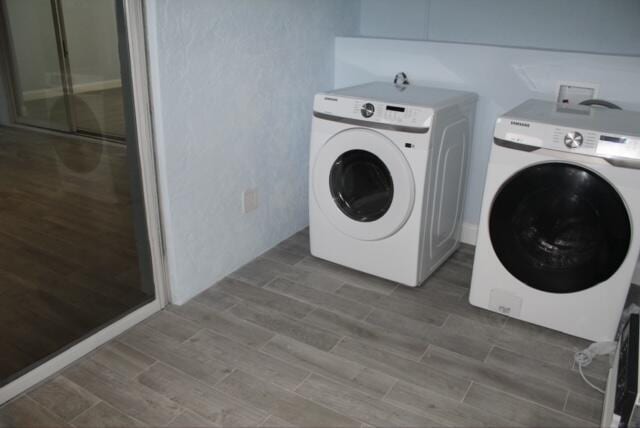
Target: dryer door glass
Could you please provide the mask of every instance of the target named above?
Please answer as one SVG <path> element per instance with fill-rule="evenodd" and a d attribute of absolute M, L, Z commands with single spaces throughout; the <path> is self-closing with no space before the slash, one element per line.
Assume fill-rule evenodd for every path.
<path fill-rule="evenodd" d="M 618 270 L 625 259 L 630 245 L 631 230 L 630 221 L 626 207 L 617 191 L 606 181 L 594 172 L 572 164 L 558 163 L 548 163 L 530 167 L 518 173 L 505 183 L 495 198 L 491 209 L 489 223 L 490 235 L 494 250 L 504 267 L 515 277 L 529 286 L 539 290 L 555 293 L 572 293 L 588 289 L 608 279 Z"/>
<path fill-rule="evenodd" d="M 392 203 L 394 191 L 393 181 L 389 170 L 381 159 L 366 150 L 351 150 L 340 155 L 331 168 L 329 180 L 332 197 L 341 211 L 351 219 L 362 222 L 372 222 L 381 218 L 389 209 Z"/>

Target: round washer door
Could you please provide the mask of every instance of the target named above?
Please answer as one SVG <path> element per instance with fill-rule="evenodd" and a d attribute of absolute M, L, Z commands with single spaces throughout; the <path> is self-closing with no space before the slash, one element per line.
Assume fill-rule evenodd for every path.
<path fill-rule="evenodd" d="M 347 130 L 337 134 L 327 141 L 316 156 L 312 174 L 314 196 L 322 211 L 332 224 L 342 232 L 356 239 L 370 241 L 383 239 L 396 233 L 406 222 L 413 208 L 415 191 L 412 171 L 402 152 L 386 136 L 371 130 L 358 128 Z"/>
<path fill-rule="evenodd" d="M 538 290 L 553 293 L 575 293 L 591 288 L 605 281 L 617 272 L 627 255 L 631 238 L 631 223 L 625 204 L 617 191 L 605 180 L 594 172 L 574 164 L 560 163 L 546 163 L 529 167 L 512 176 L 497 193 L 490 212 L 489 231 L 493 248 L 504 267 L 515 277 L 525 284 Z"/>

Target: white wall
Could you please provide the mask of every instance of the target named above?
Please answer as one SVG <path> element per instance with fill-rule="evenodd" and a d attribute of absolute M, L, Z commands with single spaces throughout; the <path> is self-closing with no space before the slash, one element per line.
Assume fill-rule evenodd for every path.
<path fill-rule="evenodd" d="M 308 224 L 307 178 L 309 133 L 314 92 L 333 88 L 334 36 L 357 34 L 359 2 L 351 0 L 188 0 L 153 0 L 147 2 L 155 128 L 159 159 L 172 297 L 173 302 L 181 304 L 253 258 Z M 241 191 L 254 187 L 258 189 L 260 208 L 247 216 L 241 213 Z"/>
<path fill-rule="evenodd" d="M 640 55 L 640 1 L 636 0 L 471 0 L 361 0 L 361 14 L 360 31 L 363 36 L 406 39 L 445 41 L 577 51 L 631 55 Z"/>

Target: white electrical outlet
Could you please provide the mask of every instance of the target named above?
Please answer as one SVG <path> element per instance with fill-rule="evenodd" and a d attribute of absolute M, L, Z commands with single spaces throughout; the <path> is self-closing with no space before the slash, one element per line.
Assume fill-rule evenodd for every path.
<path fill-rule="evenodd" d="M 594 83 L 578 82 L 559 82 L 557 86 L 557 103 L 562 104 L 578 105 L 584 101 L 597 98 L 599 90 L 599 85 Z"/>
<path fill-rule="evenodd" d="M 248 189 L 242 193 L 242 211 L 246 214 L 251 212 L 257 210 L 258 206 L 258 193 L 257 189 Z"/>

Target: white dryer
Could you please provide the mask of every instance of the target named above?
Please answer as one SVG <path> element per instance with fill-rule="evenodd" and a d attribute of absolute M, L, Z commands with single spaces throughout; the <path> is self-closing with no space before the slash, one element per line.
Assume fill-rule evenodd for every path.
<path fill-rule="evenodd" d="M 486 182 L 470 294 L 471 304 L 576 336 L 596 341 L 613 340 L 623 308 L 640 249 L 640 119 L 640 113 L 587 107 L 571 107 L 546 101 L 530 100 L 498 119 Z"/>
<path fill-rule="evenodd" d="M 440 89 L 379 83 L 372 83 L 317 95 L 315 99 L 310 152 L 310 225 L 311 253 L 315 256 L 409 286 L 418 286 L 459 246 L 469 151 L 477 96 L 471 93 Z"/>

